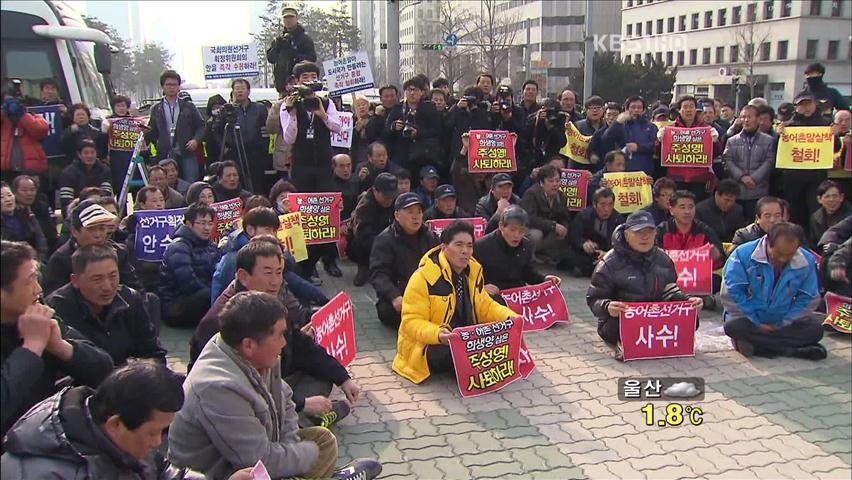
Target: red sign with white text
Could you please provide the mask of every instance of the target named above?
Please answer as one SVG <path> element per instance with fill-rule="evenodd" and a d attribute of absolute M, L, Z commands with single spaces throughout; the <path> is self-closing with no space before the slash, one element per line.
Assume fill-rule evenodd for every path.
<path fill-rule="evenodd" d="M 831 292 L 826 292 L 825 299 L 827 315 L 822 325 L 828 325 L 839 332 L 848 334 L 852 333 L 852 298 L 838 295 Z"/>
<path fill-rule="evenodd" d="M 468 166 L 469 173 L 480 173 L 513 172 L 517 170 L 515 155 L 514 138 L 513 134 L 507 131 L 477 130 L 471 130 L 469 133 Z"/>
<path fill-rule="evenodd" d="M 627 309 L 620 314 L 620 334 L 623 350 L 623 360 L 629 360 L 695 356 L 695 336 L 697 313 L 689 302 L 649 302 L 647 303 L 626 303 Z"/>
<path fill-rule="evenodd" d="M 458 221 L 465 221 L 473 225 L 474 229 L 474 240 L 477 240 L 485 234 L 486 221 L 480 217 L 473 217 L 471 218 L 449 219 L 436 219 L 427 221 L 428 228 L 439 238 L 443 230 L 452 223 Z"/>
<path fill-rule="evenodd" d="M 454 334 L 449 341 L 459 389 L 462 397 L 473 397 L 498 390 L 521 378 L 527 378 L 521 372 L 521 362 L 520 355 L 523 333 L 522 319 L 518 318 L 498 322 L 468 326 L 454 329 Z"/>
<path fill-rule="evenodd" d="M 586 170 L 570 169 L 562 169 L 560 179 L 560 188 L 566 196 L 569 210 L 574 211 L 578 211 L 583 210 L 586 206 L 588 183 L 591 176 L 590 172 Z"/>
<path fill-rule="evenodd" d="M 348 366 L 355 358 L 356 350 L 353 308 L 351 300 L 346 292 L 341 291 L 329 302 L 313 314 L 311 318 L 311 324 L 314 330 L 316 343 L 321 346 L 343 366 Z"/>
<path fill-rule="evenodd" d="M 710 167 L 712 163 L 712 140 L 711 127 L 685 128 L 666 126 L 662 137 L 661 166 L 666 167 Z"/>
<path fill-rule="evenodd" d="M 302 224 L 307 245 L 337 242 L 340 236 L 340 215 L 342 203 L 342 195 L 338 192 L 331 192 L 327 193 L 288 193 L 291 210 L 302 212 Z"/>
<path fill-rule="evenodd" d="M 521 313 L 524 320 L 523 331 L 534 331 L 547 329 L 557 322 L 569 322 L 569 314 L 567 305 L 560 289 L 553 282 L 547 281 L 540 284 L 502 290 L 500 294 L 506 302 L 506 306 L 517 313 Z"/>
<path fill-rule="evenodd" d="M 695 295 L 712 295 L 712 287 L 713 263 L 711 255 L 711 244 L 706 244 L 696 249 L 686 250 L 666 250 L 667 255 L 672 259 L 678 276 L 677 283 L 681 290 L 685 293 Z"/>
<path fill-rule="evenodd" d="M 241 218 L 242 214 L 242 202 L 240 198 L 235 198 L 230 200 L 214 203 L 210 205 L 216 212 L 216 216 L 214 228 L 211 234 L 210 241 L 217 244 L 219 240 L 231 226 L 235 220 Z"/>

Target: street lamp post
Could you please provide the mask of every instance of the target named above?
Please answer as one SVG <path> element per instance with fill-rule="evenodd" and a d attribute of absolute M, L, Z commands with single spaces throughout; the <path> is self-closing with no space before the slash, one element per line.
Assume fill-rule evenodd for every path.
<path fill-rule="evenodd" d="M 398 0 L 388 0 L 387 11 L 387 51 L 386 56 L 387 60 L 386 71 L 386 78 L 387 84 L 392 85 L 399 86 L 400 82 L 400 42 L 399 25 L 401 12 L 410 7 L 420 5 L 421 1 L 413 1 L 401 8 Z"/>

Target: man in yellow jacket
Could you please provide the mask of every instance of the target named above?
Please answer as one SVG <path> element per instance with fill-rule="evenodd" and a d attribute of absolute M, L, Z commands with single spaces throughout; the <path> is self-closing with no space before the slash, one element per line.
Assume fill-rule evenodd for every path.
<path fill-rule="evenodd" d="M 428 251 L 422 258 L 417 269 L 411 277 L 404 292 L 398 340 L 398 349 L 393 364 L 393 371 L 417 384 L 421 383 L 434 373 L 454 370 L 449 345 L 453 329 L 469 325 L 495 322 L 519 316 L 515 312 L 493 300 L 485 290 L 481 265 L 472 257 L 474 238 L 474 231 L 470 222 L 458 221 L 449 225 L 441 234 L 441 244 Z"/>

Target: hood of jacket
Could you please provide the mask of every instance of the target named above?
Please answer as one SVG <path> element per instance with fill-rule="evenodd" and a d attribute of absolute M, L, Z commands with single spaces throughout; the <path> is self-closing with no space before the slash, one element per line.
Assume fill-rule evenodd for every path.
<path fill-rule="evenodd" d="M 233 252 L 236 252 L 244 246 L 249 243 L 250 239 L 243 229 L 236 229 L 227 235 L 225 238 L 220 241 L 220 248 L 222 255 Z"/>

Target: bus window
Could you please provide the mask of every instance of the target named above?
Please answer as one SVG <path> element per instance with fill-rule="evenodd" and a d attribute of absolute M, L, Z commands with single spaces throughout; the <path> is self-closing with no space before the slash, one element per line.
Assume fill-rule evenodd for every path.
<path fill-rule="evenodd" d="M 25 95 L 38 99 L 42 97 L 38 86 L 43 79 L 55 79 L 60 86 L 60 98 L 67 99 L 67 92 L 63 76 L 58 74 L 57 62 L 52 51 L 55 47 L 51 44 L 45 45 L 32 44 L 28 45 L 13 45 L 19 42 L 10 42 L 12 45 L 4 45 L 2 51 L 3 77 L 5 81 L 16 77 L 22 81 L 22 90 Z"/>
<path fill-rule="evenodd" d="M 76 51 L 76 59 L 75 70 L 77 74 L 77 83 L 81 90 L 81 94 L 85 103 L 90 107 L 99 107 L 109 113 L 110 108 L 110 104 L 104 84 L 104 76 L 98 72 L 95 64 L 94 51 L 94 43 L 77 41 L 70 41 L 69 43 Z"/>

